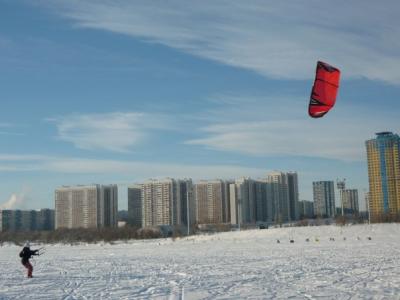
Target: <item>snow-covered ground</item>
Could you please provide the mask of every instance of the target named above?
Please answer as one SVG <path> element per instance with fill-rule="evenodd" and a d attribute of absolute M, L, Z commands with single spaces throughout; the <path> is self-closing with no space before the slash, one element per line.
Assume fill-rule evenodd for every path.
<path fill-rule="evenodd" d="M 284 228 L 223 233 L 205 236 L 198 236 L 173 240 L 169 239 L 121 242 L 114 244 L 94 244 L 73 246 L 65 245 L 47 245 L 45 254 L 34 260 L 34 278 L 28 279 L 18 257 L 19 247 L 8 245 L 0 247 L 0 299 L 211 299 L 321 299 L 400 299 L 400 224 L 383 224 L 381 225 L 331 226 Z M 291 244 L 288 239 L 295 239 Z"/>

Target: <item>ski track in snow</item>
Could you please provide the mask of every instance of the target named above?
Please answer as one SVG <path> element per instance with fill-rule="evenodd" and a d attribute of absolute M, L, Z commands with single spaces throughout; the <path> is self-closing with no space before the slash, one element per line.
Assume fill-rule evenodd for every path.
<path fill-rule="evenodd" d="M 46 253 L 34 260 L 34 278 L 26 279 L 26 271 L 20 263 L 18 255 L 20 247 L 9 245 L 0 246 L 0 299 L 166 299 L 380 299 L 400 299 L 400 224 L 380 224 L 379 225 L 331 226 L 282 228 L 223 233 L 188 237 L 175 240 L 167 239 L 129 241 L 112 244 L 46 245 Z M 291 237 L 296 243 L 288 243 Z M 330 241 L 330 236 L 336 240 Z"/>

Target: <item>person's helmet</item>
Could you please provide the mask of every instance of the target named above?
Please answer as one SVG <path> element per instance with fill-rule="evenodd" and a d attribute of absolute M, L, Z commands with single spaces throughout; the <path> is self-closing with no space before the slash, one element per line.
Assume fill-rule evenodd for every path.
<path fill-rule="evenodd" d="M 24 247 L 28 247 L 29 249 L 30 245 L 30 242 L 28 241 L 26 241 L 24 245 Z"/>

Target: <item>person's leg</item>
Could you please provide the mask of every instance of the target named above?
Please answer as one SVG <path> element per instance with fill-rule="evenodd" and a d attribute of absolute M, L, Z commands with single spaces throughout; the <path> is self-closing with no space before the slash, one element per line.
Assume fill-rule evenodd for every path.
<path fill-rule="evenodd" d="M 27 269 L 27 273 L 28 271 L 28 267 L 26 263 L 25 262 L 21 262 L 23 266 Z"/>
<path fill-rule="evenodd" d="M 27 274 L 28 278 L 31 278 L 32 276 L 33 268 L 30 262 L 28 260 L 28 262 L 24 264 L 25 268 L 27 268 Z"/>
<path fill-rule="evenodd" d="M 28 277 L 32 278 L 30 277 L 32 277 L 33 267 L 29 261 L 28 263 L 28 268 L 29 266 L 28 271 Z"/>

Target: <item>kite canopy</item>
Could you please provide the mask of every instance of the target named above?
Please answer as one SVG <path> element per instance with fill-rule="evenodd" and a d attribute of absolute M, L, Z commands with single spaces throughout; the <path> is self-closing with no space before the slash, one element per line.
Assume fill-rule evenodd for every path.
<path fill-rule="evenodd" d="M 340 74 L 340 70 L 324 62 L 318 61 L 317 63 L 316 74 L 314 83 L 311 94 L 309 108 L 309 115 L 314 118 L 319 118 L 323 116 L 334 106 L 339 86 Z"/>

